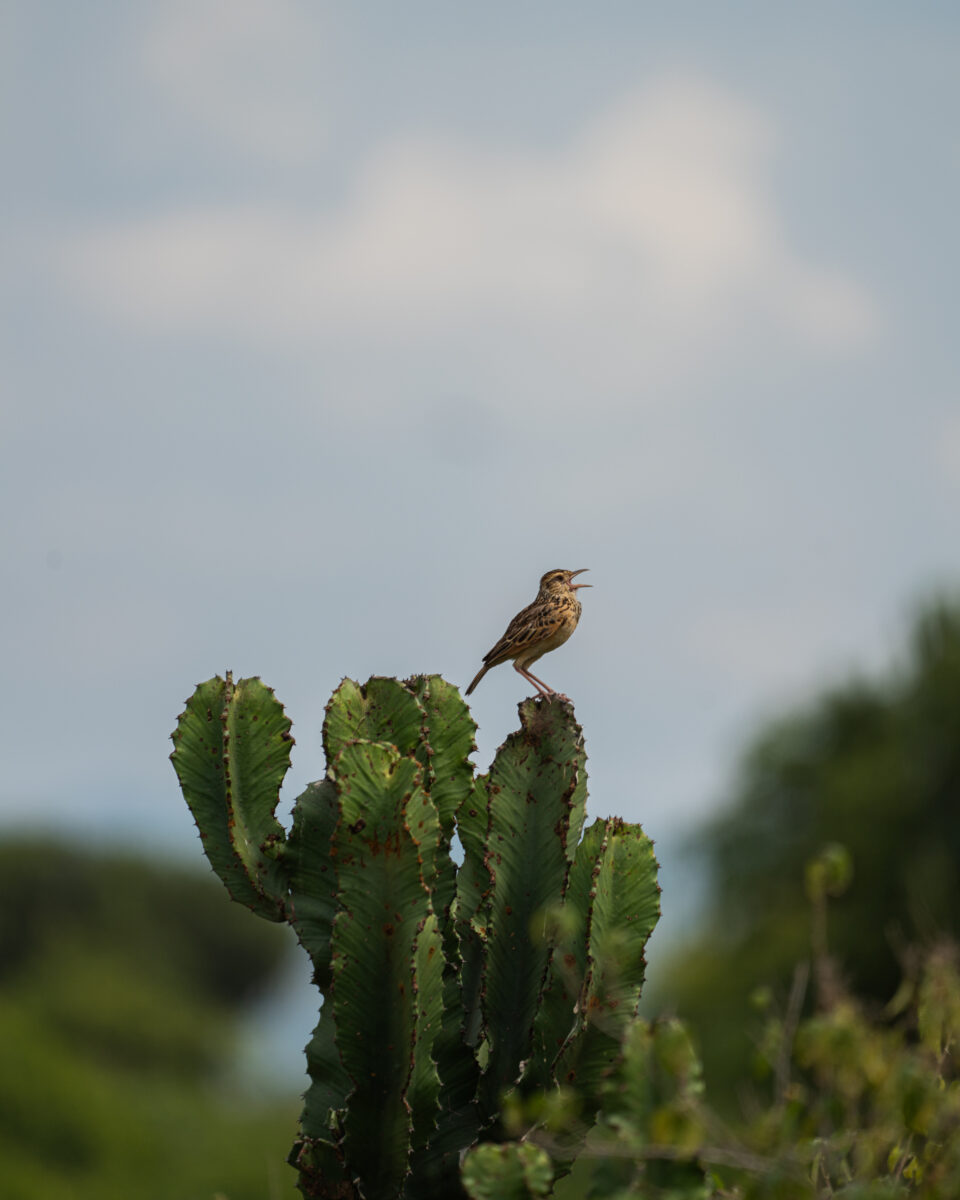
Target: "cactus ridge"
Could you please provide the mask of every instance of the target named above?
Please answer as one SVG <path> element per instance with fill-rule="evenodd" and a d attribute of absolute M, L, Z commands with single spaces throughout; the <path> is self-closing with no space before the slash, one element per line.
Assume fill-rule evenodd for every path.
<path fill-rule="evenodd" d="M 342 681 L 326 706 L 322 735 L 327 772 L 295 799 L 289 835 L 275 817 L 279 789 L 290 762 L 290 723 L 272 692 L 258 679 L 233 680 L 229 673 L 198 686 L 178 722 L 171 756 L 209 860 L 233 898 L 269 920 L 288 920 L 309 957 L 324 1003 L 306 1051 L 310 1081 L 291 1162 L 299 1171 L 303 1195 L 348 1200 L 546 1194 L 580 1147 L 572 1137 L 552 1165 L 542 1150 L 506 1143 L 500 1116 L 504 1095 L 574 1087 L 585 1119 L 594 1120 L 633 1025 L 645 967 L 643 948 L 659 913 L 653 846 L 638 827 L 615 819 L 596 821 L 583 832 L 588 785 L 583 735 L 568 701 L 536 698 L 519 704 L 520 729 L 506 737 L 486 775 L 474 775 L 475 724 L 457 689 L 438 675 Z"/>

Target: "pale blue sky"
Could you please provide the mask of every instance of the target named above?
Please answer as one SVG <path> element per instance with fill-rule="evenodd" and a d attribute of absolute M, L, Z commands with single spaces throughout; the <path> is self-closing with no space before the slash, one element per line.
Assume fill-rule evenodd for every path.
<path fill-rule="evenodd" d="M 668 912 L 677 839 L 722 796 L 737 745 L 756 720 L 820 681 L 885 660 L 918 596 L 958 581 L 960 478 L 956 213 L 960 210 L 960 18 L 944 3 L 358 4 L 254 0 L 68 4 L 8 0 L 1 15 L 3 347 L 0 375 L 2 675 L 0 818 L 7 827 L 35 822 L 200 855 L 170 764 L 167 737 L 193 684 L 227 668 L 264 677 L 288 707 L 297 740 L 288 798 L 323 769 L 318 730 L 324 703 L 340 677 L 439 671 L 462 686 L 548 567 L 591 568 L 581 630 L 540 672 L 575 700 L 590 754 L 592 812 L 640 820 L 661 848 Z M 514 723 L 523 683 L 502 667 L 474 693 L 482 766 Z"/>

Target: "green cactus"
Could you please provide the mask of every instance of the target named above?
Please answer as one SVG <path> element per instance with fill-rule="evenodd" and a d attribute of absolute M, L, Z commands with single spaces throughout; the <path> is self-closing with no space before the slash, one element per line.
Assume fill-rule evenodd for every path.
<path fill-rule="evenodd" d="M 174 732 L 173 763 L 211 863 L 233 898 L 269 920 L 290 922 L 309 957 L 324 1002 L 307 1053 L 310 1084 L 292 1157 L 303 1195 L 347 1200 L 549 1194 L 553 1178 L 567 1170 L 600 1108 L 634 1021 L 644 968 L 643 948 L 660 910 L 652 845 L 639 829 L 617 820 L 596 821 L 582 837 L 587 784 L 582 734 L 567 701 L 535 699 L 520 704 L 521 727 L 500 748 L 488 774 L 476 778 L 470 760 L 476 727 L 457 690 L 438 676 L 342 682 L 327 706 L 323 730 L 327 773 L 297 798 L 288 834 L 274 815 L 293 740 L 281 704 L 257 678 L 233 682 L 229 674 L 198 686 Z M 503 1124 L 504 1100 L 560 1091 L 577 1095 L 581 1130 L 558 1141 L 552 1163 L 543 1150 L 501 1142 L 525 1134 Z M 455 834 L 463 855 L 458 864 L 452 847 Z"/>
<path fill-rule="evenodd" d="M 549 1195 L 553 1178 L 553 1169 L 546 1151 L 529 1143 L 509 1143 L 499 1145 L 488 1143 L 473 1149 L 464 1160 L 463 1181 L 471 1200 L 525 1200 Z"/>

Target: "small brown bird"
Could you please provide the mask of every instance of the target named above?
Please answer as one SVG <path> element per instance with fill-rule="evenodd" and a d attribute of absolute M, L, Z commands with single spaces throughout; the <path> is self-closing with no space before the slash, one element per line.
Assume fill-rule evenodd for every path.
<path fill-rule="evenodd" d="M 585 583 L 574 584 L 571 580 L 588 569 L 569 570 L 554 569 L 541 576 L 537 598 L 513 618 L 503 636 L 484 657 L 484 665 L 466 690 L 468 696 L 490 668 L 512 659 L 515 670 L 535 686 L 546 698 L 557 694 L 527 669 L 544 654 L 556 648 L 569 639 L 578 624 L 582 607 L 576 593 L 579 588 L 593 586 Z"/>

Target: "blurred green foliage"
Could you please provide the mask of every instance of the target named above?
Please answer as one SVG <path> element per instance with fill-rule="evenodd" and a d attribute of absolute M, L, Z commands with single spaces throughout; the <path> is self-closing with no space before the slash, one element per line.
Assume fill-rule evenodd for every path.
<path fill-rule="evenodd" d="M 297 1097 L 285 1102 L 239 1093 L 231 1065 L 239 1012 L 273 977 L 290 944 L 278 928 L 249 920 L 211 877 L 114 853 L 97 853 L 37 839 L 9 838 L 0 847 L 0 1160 L 3 1164 L 2 1195 L 9 1200 L 180 1200 L 224 1196 L 232 1200 L 284 1200 L 295 1195 L 293 1174 L 284 1163 L 298 1107 Z"/>
<path fill-rule="evenodd" d="M 767 1100 L 732 1132 L 684 1084 L 684 1073 L 676 1074 L 673 1105 L 684 1102 L 683 1124 L 672 1124 L 669 1104 L 654 1111 L 648 1125 L 657 1128 L 660 1142 L 639 1140 L 629 1124 L 619 1126 L 616 1142 L 597 1145 L 592 1188 L 557 1192 L 558 1198 L 641 1195 L 732 1200 L 893 1200 L 954 1200 L 960 1193 L 960 983 L 955 948 L 944 944 L 928 953 L 909 1004 L 894 1024 L 869 1015 L 868 1007 L 848 993 L 834 998 L 830 1007 L 794 1024 L 789 1015 L 770 1011 L 762 1036 L 762 1058 L 771 1087 Z M 596 1186 L 613 1161 L 639 1191 L 612 1191 Z M 664 1188 L 663 1167 L 676 1171 L 683 1165 L 691 1173 L 681 1185 L 676 1177 Z M 691 1172 L 705 1166 L 707 1187 Z"/>
<path fill-rule="evenodd" d="M 557 1181 L 556 1200 L 836 1200 L 955 1200 L 960 1194 L 960 956 L 954 943 L 942 941 L 915 959 L 891 1002 L 882 1010 L 846 990 L 825 944 L 813 952 L 813 964 L 799 963 L 786 1005 L 777 1005 L 769 988 L 757 989 L 753 1001 L 762 1014 L 756 1052 L 740 1064 L 740 1082 L 753 1081 L 753 1105 L 732 1127 L 713 1110 L 690 1034 L 677 1019 L 632 1024 L 624 1035 L 621 1056 L 603 1086 L 600 1114 L 571 1173 Z M 581 1118 L 574 1090 L 541 1109 L 540 1123 L 528 1140 L 497 1147 L 497 1158 L 469 1154 L 470 1194 L 478 1200 L 498 1194 L 533 1200 L 565 1157 L 565 1146 Z M 850 863 L 848 853 L 834 842 L 808 864 L 807 878 L 824 885 L 810 888 L 813 909 L 842 894 Z M 520 1152 L 530 1161 L 541 1150 L 536 1179 L 524 1173 Z M 817 998 L 812 1014 L 801 1017 L 804 995 L 809 987 Z"/>
<path fill-rule="evenodd" d="M 848 848 L 856 873 L 844 898 L 830 909 L 830 942 L 853 990 L 865 1000 L 886 1003 L 899 984 L 908 946 L 928 946 L 941 935 L 960 936 L 960 604 L 937 600 L 920 613 L 900 665 L 885 678 L 856 680 L 831 690 L 763 729 L 746 751 L 726 810 L 696 835 L 693 856 L 708 880 L 706 920 L 702 935 L 676 955 L 660 978 L 658 1000 L 669 1003 L 691 1022 L 701 1047 L 710 1092 L 730 1112 L 738 1105 L 743 1084 L 741 1067 L 751 1048 L 750 995 L 762 983 L 785 995 L 796 961 L 810 957 L 811 938 L 823 940 L 822 908 L 809 909 L 806 891 L 830 888 L 830 872 L 845 871 L 843 862 L 813 868 L 827 872 L 823 879 L 805 877 L 806 864 L 829 842 Z"/>

